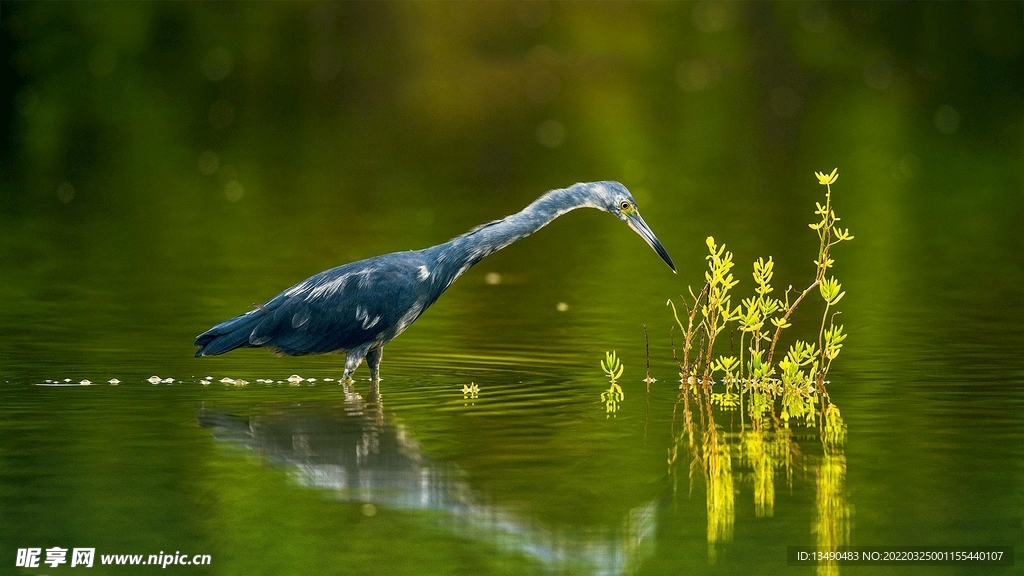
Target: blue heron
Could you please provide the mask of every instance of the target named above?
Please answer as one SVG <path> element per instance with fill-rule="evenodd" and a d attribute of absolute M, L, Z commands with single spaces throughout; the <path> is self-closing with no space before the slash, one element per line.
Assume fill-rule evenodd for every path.
<path fill-rule="evenodd" d="M 518 213 L 477 227 L 447 242 L 426 249 L 392 253 L 342 265 L 317 274 L 289 288 L 255 309 L 218 324 L 196 337 L 197 357 L 217 355 L 242 347 L 265 347 L 287 355 L 297 355 L 346 352 L 346 360 L 342 380 L 347 381 L 365 358 L 368 362 L 371 380 L 378 381 L 383 347 L 404 331 L 462 274 L 485 257 L 537 231 L 561 215 L 578 208 L 589 207 L 609 212 L 624 222 L 646 241 L 675 273 L 675 267 L 669 255 L 639 214 L 635 200 L 627 189 L 618 182 L 604 181 L 578 184 L 549 191 Z"/>

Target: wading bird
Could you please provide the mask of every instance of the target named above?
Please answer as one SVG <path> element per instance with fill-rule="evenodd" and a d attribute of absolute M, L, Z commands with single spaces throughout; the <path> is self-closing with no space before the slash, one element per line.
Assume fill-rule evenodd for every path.
<path fill-rule="evenodd" d="M 197 357 L 217 355 L 242 347 L 266 347 L 288 355 L 297 355 L 346 352 L 346 362 L 342 380 L 348 381 L 365 357 L 373 382 L 378 380 L 383 347 L 406 329 L 462 274 L 485 257 L 535 232 L 566 212 L 583 207 L 595 208 L 615 215 L 645 240 L 675 273 L 675 267 L 669 255 L 639 214 L 635 201 L 629 191 L 618 182 L 605 181 L 576 184 L 567 188 L 549 191 L 518 213 L 480 226 L 443 244 L 420 250 L 391 253 L 339 266 L 315 275 L 293 286 L 251 311 L 218 324 L 196 337 Z"/>

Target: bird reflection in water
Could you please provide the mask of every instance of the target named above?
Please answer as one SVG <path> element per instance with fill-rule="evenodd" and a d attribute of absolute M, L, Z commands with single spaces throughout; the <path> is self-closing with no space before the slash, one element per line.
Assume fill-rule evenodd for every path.
<path fill-rule="evenodd" d="M 774 517 L 776 484 L 780 480 L 792 487 L 794 472 L 807 473 L 815 479 L 815 511 L 810 523 L 810 532 L 817 546 L 828 549 L 849 545 L 851 512 L 845 484 L 846 462 L 843 447 L 846 436 L 846 427 L 836 406 L 829 404 L 811 420 L 819 423 L 817 427 L 790 428 L 787 422 L 771 418 L 752 423 L 735 410 L 724 410 L 717 406 L 711 394 L 700 386 L 685 385 L 679 395 L 672 420 L 674 441 L 668 452 L 668 472 L 671 479 L 673 498 L 679 498 L 680 470 L 684 470 L 691 492 L 695 482 L 704 481 L 706 499 L 708 558 L 712 564 L 724 544 L 732 540 L 736 516 L 735 498 L 742 497 L 742 487 L 750 486 L 756 517 Z M 819 564 L 817 574 L 832 575 L 840 573 L 836 564 Z M 821 456 L 817 455 L 817 446 L 821 446 Z"/>
<path fill-rule="evenodd" d="M 554 570 L 606 575 L 631 574 L 653 550 L 657 504 L 653 501 L 630 510 L 617 528 L 575 532 L 551 528 L 508 509 L 476 492 L 456 465 L 428 457 L 404 425 L 390 421 L 383 408 L 377 383 L 373 382 L 365 399 L 346 384 L 344 403 L 325 403 L 288 406 L 245 418 L 203 406 L 197 414 L 198 425 L 212 430 L 216 439 L 255 450 L 273 464 L 290 467 L 294 481 L 311 488 L 331 490 L 341 500 L 365 503 L 364 511 L 384 507 L 442 513 L 446 528 L 461 537 L 482 540 L 503 549 L 524 553 Z"/>

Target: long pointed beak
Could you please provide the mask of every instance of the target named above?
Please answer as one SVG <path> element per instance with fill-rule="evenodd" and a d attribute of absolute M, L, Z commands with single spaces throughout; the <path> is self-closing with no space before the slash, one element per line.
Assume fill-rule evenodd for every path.
<path fill-rule="evenodd" d="M 634 213 L 626 216 L 626 222 L 632 230 L 642 237 L 672 270 L 676 274 L 676 268 L 671 258 L 661 243 L 656 237 L 653 232 L 640 216 L 639 214 Z"/>

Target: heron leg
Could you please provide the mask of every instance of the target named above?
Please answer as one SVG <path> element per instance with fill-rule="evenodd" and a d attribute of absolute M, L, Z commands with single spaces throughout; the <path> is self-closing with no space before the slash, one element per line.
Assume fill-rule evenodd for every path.
<path fill-rule="evenodd" d="M 360 365 L 366 355 L 366 351 L 349 350 L 346 356 L 345 370 L 341 379 L 341 382 L 350 383 L 352 382 L 352 374 Z"/>
<path fill-rule="evenodd" d="M 379 347 L 368 350 L 366 358 L 370 372 L 370 377 L 371 381 L 376 382 L 380 380 L 379 374 L 379 370 L 383 352 L 383 347 Z"/>

